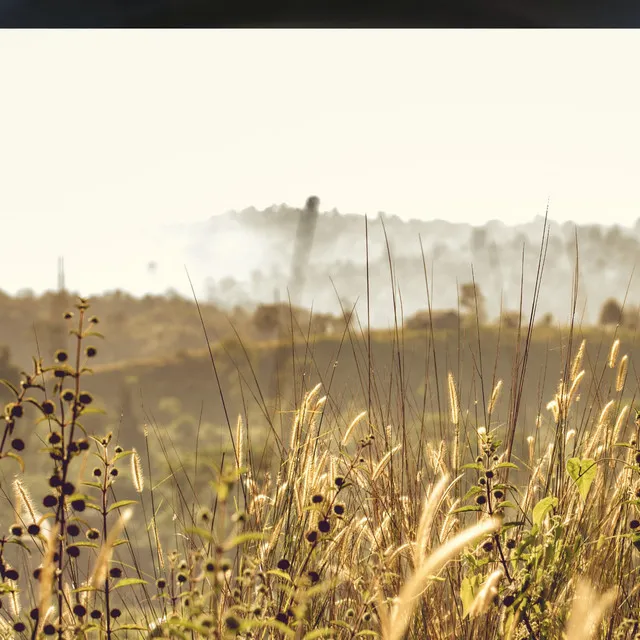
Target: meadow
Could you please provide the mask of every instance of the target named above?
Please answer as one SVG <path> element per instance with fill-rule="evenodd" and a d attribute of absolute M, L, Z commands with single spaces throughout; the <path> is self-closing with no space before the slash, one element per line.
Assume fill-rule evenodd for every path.
<path fill-rule="evenodd" d="M 633 362 L 637 348 L 635 331 L 580 327 L 572 299 L 570 323 L 554 327 L 536 325 L 535 308 L 544 258 L 542 251 L 533 307 L 520 310 L 517 325 L 485 327 L 473 316 L 455 330 L 405 330 L 401 320 L 389 331 L 374 331 L 348 320 L 332 335 L 315 336 L 311 328 L 291 320 L 289 331 L 263 342 L 243 341 L 237 333 L 218 341 L 209 338 L 205 316 L 200 314 L 203 347 L 172 356 L 98 364 L 102 346 L 101 321 L 86 298 L 61 312 L 68 336 L 52 354 L 36 356 L 18 379 L 3 381 L 7 397 L 0 451 L 0 638 L 265 638 L 498 639 L 631 639 L 640 637 L 638 562 L 640 546 L 640 415 L 635 408 L 638 380 Z M 113 408 L 121 397 L 118 415 L 103 416 L 102 405 Z"/>

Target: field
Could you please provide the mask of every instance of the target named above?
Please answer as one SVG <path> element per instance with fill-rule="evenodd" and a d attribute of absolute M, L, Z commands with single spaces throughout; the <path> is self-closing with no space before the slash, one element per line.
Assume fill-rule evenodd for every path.
<path fill-rule="evenodd" d="M 454 329 L 368 330 L 348 319 L 332 334 L 318 334 L 292 318 L 287 328 L 269 339 L 245 339 L 233 331 L 213 340 L 202 315 L 200 347 L 125 359 L 125 351 L 101 364 L 102 324 L 89 301 L 80 299 L 61 311 L 66 326 L 55 354 L 40 353 L 22 374 L 5 364 L 5 421 L 0 448 L 0 525 L 0 638 L 322 638 L 442 639 L 599 638 L 632 640 L 640 633 L 637 575 L 640 544 L 640 420 L 636 411 L 638 345 L 635 332 L 614 328 L 538 325 L 525 309 L 519 326 L 484 326 L 471 316 Z"/>

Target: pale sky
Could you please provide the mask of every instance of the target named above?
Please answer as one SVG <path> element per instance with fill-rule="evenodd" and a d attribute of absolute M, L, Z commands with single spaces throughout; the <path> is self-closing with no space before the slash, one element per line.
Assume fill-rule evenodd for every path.
<path fill-rule="evenodd" d="M 637 79 L 640 39 L 638 31 L 487 31 L 328 30 L 167 31 L 68 31 L 3 31 L 0 42 L 0 228 L 4 247 L 0 264 L 5 275 L 18 255 L 28 255 L 34 276 L 38 269 L 55 270 L 55 256 L 94 257 L 98 244 L 115 243 L 123 256 L 151 239 L 161 224 L 201 220 L 226 210 L 283 203 L 300 206 L 311 193 L 321 197 L 321 209 L 375 215 L 379 210 L 405 218 L 436 218 L 480 224 L 492 218 L 523 223 L 542 213 L 550 197 L 552 219 L 631 225 L 640 215 L 640 84 Z"/>

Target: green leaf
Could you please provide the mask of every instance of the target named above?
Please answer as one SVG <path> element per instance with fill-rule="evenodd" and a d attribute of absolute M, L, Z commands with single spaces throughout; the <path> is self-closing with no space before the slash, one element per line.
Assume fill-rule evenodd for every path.
<path fill-rule="evenodd" d="M 147 584 L 147 581 L 139 578 L 126 578 L 119 581 L 113 588 L 113 590 L 128 586 L 143 584 Z"/>
<path fill-rule="evenodd" d="M 104 339 L 104 335 L 102 333 L 95 331 L 86 331 L 83 333 L 83 337 L 96 337 Z"/>
<path fill-rule="evenodd" d="M 518 470 L 519 468 L 516 464 L 509 462 L 503 462 L 496 465 L 495 465 L 494 469 L 509 468 Z"/>
<path fill-rule="evenodd" d="M 125 450 L 115 455 L 112 462 L 116 462 L 122 458 L 134 454 L 133 450 Z"/>
<path fill-rule="evenodd" d="M 477 485 L 473 485 L 468 491 L 465 495 L 462 500 L 464 502 L 477 495 L 485 493 L 486 489 Z"/>
<path fill-rule="evenodd" d="M 12 391 L 15 394 L 16 398 L 19 397 L 20 393 L 16 387 L 10 382 L 9 381 L 4 379 L 0 379 L 0 384 L 2 384 Z"/>
<path fill-rule="evenodd" d="M 94 587 L 89 585 L 85 585 L 78 588 L 71 590 L 71 594 L 93 591 L 98 590 Z"/>
<path fill-rule="evenodd" d="M 290 576 L 286 573 L 285 572 L 278 569 L 271 569 L 266 572 L 267 574 L 276 576 L 281 578 L 289 582 L 291 582 L 292 581 Z"/>
<path fill-rule="evenodd" d="M 82 481 L 81 484 L 83 485 L 92 487 L 97 489 L 100 490 L 102 489 L 102 485 L 98 482 L 90 481 Z"/>
<path fill-rule="evenodd" d="M 277 620 L 273 619 L 245 620 L 241 621 L 241 631 L 245 632 L 248 630 L 255 629 L 272 628 L 279 631 L 288 637 L 294 637 L 295 633 L 293 630 L 283 623 Z"/>
<path fill-rule="evenodd" d="M 33 553 L 32 552 L 31 550 L 24 541 L 18 538 L 10 538 L 12 539 L 8 539 L 4 542 L 7 544 L 15 544 L 21 547 L 29 554 Z"/>
<path fill-rule="evenodd" d="M 96 414 L 107 415 L 107 412 L 105 410 L 98 407 L 84 407 L 82 410 L 82 414 L 83 416 L 87 415 Z"/>
<path fill-rule="evenodd" d="M 558 505 L 558 498 L 550 496 L 539 501 L 533 509 L 533 524 L 540 526 L 548 513 Z"/>
<path fill-rule="evenodd" d="M 264 540 L 266 534 L 262 532 L 246 532 L 236 536 L 228 541 L 224 545 L 225 549 L 231 549 L 244 543 L 250 541 L 259 541 Z"/>
<path fill-rule="evenodd" d="M 468 505 L 456 509 L 451 512 L 453 514 L 457 513 L 470 512 L 477 512 L 482 510 L 481 506 L 477 505 Z"/>
<path fill-rule="evenodd" d="M 479 576 L 473 575 L 474 576 L 464 578 L 461 584 L 460 595 L 463 607 L 463 618 L 467 617 L 471 606 L 476 596 L 477 589 L 479 584 Z"/>
<path fill-rule="evenodd" d="M 303 640 L 313 640 L 319 638 L 331 637 L 335 634 L 335 630 L 330 628 L 323 628 L 321 629 L 317 629 L 308 633 L 303 636 Z"/>
<path fill-rule="evenodd" d="M 145 632 L 149 632 L 149 627 L 137 625 L 138 624 L 123 624 L 125 625 L 121 625 L 115 629 L 115 631 L 124 630 L 137 630 Z"/>
<path fill-rule="evenodd" d="M 211 532 L 205 529 L 198 527 L 190 527 L 185 529 L 185 534 L 191 535 L 195 535 L 201 538 L 210 542 L 216 543 L 216 539 Z"/>
<path fill-rule="evenodd" d="M 85 504 L 86 508 L 89 508 L 99 512 L 100 513 L 102 513 L 102 511 L 101 507 L 95 504 L 90 502 L 86 502 Z"/>
<path fill-rule="evenodd" d="M 133 504 L 137 504 L 136 500 L 129 499 L 125 499 L 112 504 L 108 507 L 107 512 L 108 513 L 112 511 L 113 510 L 117 509 Z"/>
<path fill-rule="evenodd" d="M 586 459 L 572 458 L 567 461 L 567 472 L 574 481 L 583 500 L 585 500 L 588 493 L 597 473 L 597 469 L 596 462 L 591 459 Z"/>
<path fill-rule="evenodd" d="M 461 471 L 463 469 L 474 469 L 482 471 L 484 470 L 484 467 L 482 463 L 469 463 L 460 467 Z"/>
<path fill-rule="evenodd" d="M 504 501 L 497 503 L 496 502 L 495 508 L 511 508 L 518 509 L 518 505 L 511 501 L 506 500 L 508 501 Z"/>
<path fill-rule="evenodd" d="M 3 457 L 8 457 L 14 459 L 19 465 L 22 473 L 26 472 L 25 471 L 25 465 L 23 459 L 18 455 L 12 452 L 8 451 L 2 454 Z"/>

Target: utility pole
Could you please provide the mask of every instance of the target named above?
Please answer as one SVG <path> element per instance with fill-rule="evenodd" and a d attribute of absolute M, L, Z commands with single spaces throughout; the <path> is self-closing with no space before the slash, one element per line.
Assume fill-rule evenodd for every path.
<path fill-rule="evenodd" d="M 291 301 L 293 305 L 300 305 L 309 264 L 309 260 L 312 248 L 319 211 L 319 198 L 316 196 L 310 196 L 306 202 L 305 208 L 301 211 L 297 229 L 293 255 L 290 291 Z"/>
<path fill-rule="evenodd" d="M 64 261 L 64 257 L 58 257 L 58 292 L 61 293 L 66 291 L 65 280 Z"/>

